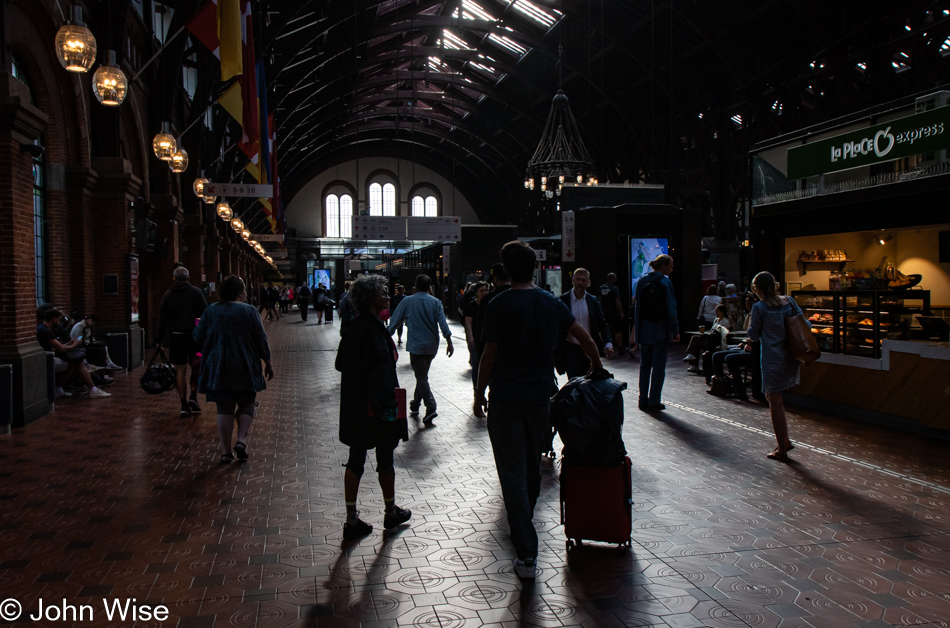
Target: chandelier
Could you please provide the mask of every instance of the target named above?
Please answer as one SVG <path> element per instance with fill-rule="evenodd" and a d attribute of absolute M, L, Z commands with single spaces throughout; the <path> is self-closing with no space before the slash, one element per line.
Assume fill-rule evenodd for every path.
<path fill-rule="evenodd" d="M 549 199 L 561 194 L 562 184 L 567 183 L 597 185 L 592 158 L 585 147 L 565 93 L 559 89 L 553 99 L 540 143 L 528 163 L 524 185 L 526 189 L 533 191 L 539 184 L 544 196 Z"/>

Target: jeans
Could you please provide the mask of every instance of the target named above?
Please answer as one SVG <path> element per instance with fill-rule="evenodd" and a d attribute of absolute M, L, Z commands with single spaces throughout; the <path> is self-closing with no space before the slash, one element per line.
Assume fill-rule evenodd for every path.
<path fill-rule="evenodd" d="M 424 402 L 427 412 L 434 412 L 436 409 L 436 401 L 432 393 L 428 380 L 429 367 L 436 355 L 428 355 L 410 354 L 410 364 L 415 375 L 416 385 L 412 401 L 410 405 L 410 409 L 418 410 L 420 406 L 420 402 Z"/>
<path fill-rule="evenodd" d="M 487 425 L 500 484 L 507 513 L 512 540 L 519 559 L 536 558 L 538 553 L 538 537 L 532 522 L 534 509 L 540 493 L 541 481 L 539 459 L 550 438 L 551 428 L 548 406 L 520 406 L 496 403 L 489 403 Z"/>
<path fill-rule="evenodd" d="M 667 340 L 660 342 L 640 345 L 641 359 L 639 377 L 639 405 L 658 405 L 661 401 L 662 388 L 665 380 L 665 373 L 669 344 Z"/>
<path fill-rule="evenodd" d="M 480 356 L 476 345 L 474 348 L 470 348 L 470 365 L 472 369 L 472 378 L 473 388 L 477 388 L 478 370 L 479 366 Z"/>
<path fill-rule="evenodd" d="M 309 299 L 304 299 L 300 298 L 302 299 L 298 299 L 298 305 L 302 320 L 305 321 L 308 319 L 309 307 Z"/>

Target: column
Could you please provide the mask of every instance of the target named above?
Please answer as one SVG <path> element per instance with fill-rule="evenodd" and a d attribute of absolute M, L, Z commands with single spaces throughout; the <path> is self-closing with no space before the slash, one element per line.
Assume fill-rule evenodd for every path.
<path fill-rule="evenodd" d="M 101 317 L 96 329 L 100 337 L 109 334 L 126 334 L 124 346 L 118 344 L 120 336 L 105 336 L 113 359 L 116 363 L 131 370 L 142 364 L 143 355 L 143 313 L 149 312 L 145 302 L 147 295 L 145 273 L 147 252 L 136 250 L 132 225 L 136 218 L 131 204 L 141 190 L 142 181 L 133 174 L 130 162 L 120 157 L 95 157 L 92 162 L 96 177 L 93 192 L 94 212 L 93 235 L 96 245 L 94 255 L 95 263 L 89 269 L 95 288 L 97 313 Z M 138 272 L 133 277 L 133 258 L 138 262 Z"/>
<path fill-rule="evenodd" d="M 0 170 L 0 321 L 0 363 L 13 365 L 13 426 L 22 426 L 47 414 L 50 408 L 47 392 L 47 369 L 45 352 L 36 340 L 36 300 L 33 201 L 33 164 L 31 155 L 22 151 L 22 145 L 32 145 L 45 129 L 48 122 L 47 116 L 31 105 L 27 88 L 0 67 L 0 162 L 3 166 Z M 0 433 L 9 433 L 10 425 L 0 425 Z"/>

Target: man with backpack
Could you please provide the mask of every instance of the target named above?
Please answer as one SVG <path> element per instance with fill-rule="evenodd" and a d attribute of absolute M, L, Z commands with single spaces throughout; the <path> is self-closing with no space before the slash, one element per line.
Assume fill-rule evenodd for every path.
<path fill-rule="evenodd" d="M 311 296 L 312 296 L 312 292 L 307 283 L 303 283 L 296 291 L 296 298 L 302 321 L 307 321 Z"/>
<path fill-rule="evenodd" d="M 649 264 L 653 270 L 638 281 L 635 291 L 635 304 L 634 341 L 639 343 L 641 354 L 639 382 L 639 408 L 647 412 L 666 409 L 661 400 L 669 343 L 680 341 L 675 299 L 672 284 L 669 277 L 673 269 L 673 259 L 669 255 L 661 254 Z"/>

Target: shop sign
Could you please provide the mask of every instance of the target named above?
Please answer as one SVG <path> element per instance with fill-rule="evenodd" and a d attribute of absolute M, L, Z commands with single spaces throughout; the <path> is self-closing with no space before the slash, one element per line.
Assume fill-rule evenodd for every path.
<path fill-rule="evenodd" d="M 950 148 L 950 105 L 914 115 L 788 149 L 787 154 L 787 178 L 790 180 L 896 160 L 905 157 Z"/>

